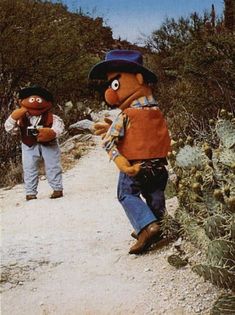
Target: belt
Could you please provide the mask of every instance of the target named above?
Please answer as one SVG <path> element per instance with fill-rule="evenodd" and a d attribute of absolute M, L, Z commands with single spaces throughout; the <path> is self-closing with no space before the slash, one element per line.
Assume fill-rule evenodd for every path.
<path fill-rule="evenodd" d="M 133 160 L 129 161 L 131 165 L 133 165 L 139 163 L 140 163 L 141 167 L 142 168 L 157 167 L 161 167 L 168 164 L 166 158 L 153 158 L 155 159 L 138 160 Z"/>

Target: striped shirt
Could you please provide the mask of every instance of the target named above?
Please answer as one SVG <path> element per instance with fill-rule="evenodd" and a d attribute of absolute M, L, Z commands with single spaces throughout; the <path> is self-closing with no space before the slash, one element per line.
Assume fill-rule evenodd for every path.
<path fill-rule="evenodd" d="M 125 133 L 125 131 L 129 126 L 129 120 L 127 115 L 122 112 L 121 112 L 113 122 L 106 134 L 106 135 L 103 141 L 103 147 L 109 155 L 110 159 L 114 160 L 116 157 L 120 155 L 120 154 L 117 148 L 117 144 L 120 138 L 124 137 Z M 131 103 L 130 107 L 134 108 L 151 107 L 158 107 L 157 101 L 153 98 L 152 94 L 151 96 L 144 96 L 135 100 Z"/>

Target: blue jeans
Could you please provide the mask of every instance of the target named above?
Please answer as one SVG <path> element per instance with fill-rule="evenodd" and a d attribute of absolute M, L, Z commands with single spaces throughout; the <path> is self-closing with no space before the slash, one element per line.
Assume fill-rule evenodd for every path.
<path fill-rule="evenodd" d="M 164 192 L 166 185 L 168 177 L 168 173 L 164 166 L 146 181 L 146 177 L 141 176 L 141 174 L 134 177 L 131 177 L 124 173 L 120 172 L 118 186 L 118 200 L 122 205 L 129 220 L 138 235 L 141 230 L 152 222 L 161 220 L 162 217 L 165 211 L 165 197 Z M 141 195 L 145 199 L 145 203 L 141 197 Z"/>
<path fill-rule="evenodd" d="M 39 143 L 29 147 L 22 142 L 22 160 L 24 176 L 24 180 L 26 195 L 37 195 L 38 179 L 38 172 L 39 174 L 38 164 L 40 159 L 44 160 L 45 169 L 47 178 L 49 184 L 53 190 L 63 190 L 62 181 L 62 170 L 60 162 L 60 149 L 58 144 L 50 145 L 47 146 Z"/>

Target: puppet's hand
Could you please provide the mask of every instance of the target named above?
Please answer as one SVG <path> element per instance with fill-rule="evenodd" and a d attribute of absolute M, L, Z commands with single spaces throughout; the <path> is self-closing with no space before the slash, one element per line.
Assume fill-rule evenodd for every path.
<path fill-rule="evenodd" d="M 141 168 L 140 163 L 139 163 L 132 165 L 129 162 L 126 158 L 120 155 L 116 157 L 114 161 L 117 166 L 121 172 L 125 173 L 130 176 L 133 176 L 137 175 Z"/>
<path fill-rule="evenodd" d="M 139 163 L 135 163 L 137 164 L 132 165 L 128 170 L 127 174 L 130 176 L 136 176 L 139 172 L 141 168 L 141 164 Z"/>
<path fill-rule="evenodd" d="M 37 141 L 40 142 L 48 142 L 55 139 L 56 138 L 56 134 L 54 130 L 50 128 L 39 128 L 38 130 Z"/>
<path fill-rule="evenodd" d="M 14 110 L 11 114 L 11 118 L 12 118 L 17 121 L 18 120 L 22 117 L 24 116 L 27 111 L 28 110 L 24 107 L 21 107 L 21 108 Z"/>
<path fill-rule="evenodd" d="M 96 135 L 100 135 L 102 138 L 102 140 L 105 136 L 112 123 L 112 122 L 113 121 L 108 118 L 104 118 L 104 122 L 100 122 L 95 124 L 94 127 L 94 131 L 95 129 L 94 134 Z"/>

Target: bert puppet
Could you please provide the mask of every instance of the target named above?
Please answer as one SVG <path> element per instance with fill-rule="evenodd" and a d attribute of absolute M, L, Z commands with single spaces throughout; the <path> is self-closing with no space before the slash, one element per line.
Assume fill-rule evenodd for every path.
<path fill-rule="evenodd" d="M 89 75 L 89 79 L 96 80 L 107 80 L 108 84 L 104 97 L 107 103 L 112 107 L 119 108 L 121 112 L 108 129 L 104 138 L 103 146 L 120 171 L 118 186 L 118 199 L 123 207 L 128 218 L 135 231 L 131 235 L 138 240 L 129 250 L 129 254 L 142 254 L 154 241 L 159 235 L 160 231 L 160 227 L 159 223 L 165 211 L 165 199 L 164 192 L 168 177 L 168 173 L 165 166 L 167 164 L 166 157 L 170 149 L 170 139 L 166 123 L 156 101 L 152 95 L 151 84 L 157 81 L 157 76 L 143 65 L 143 58 L 140 52 L 132 50 L 112 50 L 106 54 L 105 60 L 95 65 L 91 70 Z M 98 134 L 105 130 L 107 125 L 97 124 Z"/>

